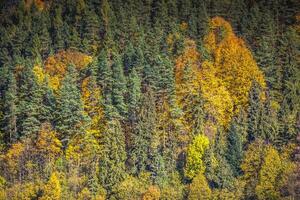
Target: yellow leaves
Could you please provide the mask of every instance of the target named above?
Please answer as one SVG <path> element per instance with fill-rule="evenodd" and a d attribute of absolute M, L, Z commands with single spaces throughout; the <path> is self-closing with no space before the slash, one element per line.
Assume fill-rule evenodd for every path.
<path fill-rule="evenodd" d="M 213 64 L 216 71 L 216 76 L 222 80 L 225 86 L 231 97 L 233 104 L 235 113 L 237 113 L 240 106 L 246 106 L 248 102 L 248 93 L 250 89 L 253 79 L 257 82 L 264 88 L 265 84 L 263 73 L 259 69 L 251 53 L 247 48 L 243 40 L 235 36 L 229 23 L 220 17 L 216 17 L 211 20 L 210 25 L 210 30 L 208 34 L 204 40 L 205 46 L 209 51 L 213 57 Z"/>
<path fill-rule="evenodd" d="M 6 193 L 5 195 L 7 199 L 20 200 L 26 200 L 37 199 L 38 193 L 40 188 L 38 184 L 33 182 L 29 182 L 25 183 L 17 183 L 12 186 L 13 187 L 7 188 Z"/>
<path fill-rule="evenodd" d="M 40 12 L 41 11 L 45 8 L 45 0 L 25 0 L 26 5 L 27 9 L 30 9 L 32 4 L 34 3 Z"/>
<path fill-rule="evenodd" d="M 227 90 L 225 86 L 223 81 L 217 76 L 215 68 L 212 63 L 205 60 L 201 66 L 200 73 L 200 79 L 199 79 L 201 87 L 202 97 L 208 102 L 204 106 L 205 110 L 210 116 L 214 118 L 222 125 L 228 124 L 232 116 L 233 105 L 230 94 Z"/>
<path fill-rule="evenodd" d="M 43 70 L 41 66 L 39 65 L 34 65 L 33 70 L 33 72 L 35 76 L 38 83 L 38 84 L 42 84 L 43 83 L 45 79 L 45 75 Z"/>
<path fill-rule="evenodd" d="M 142 198 L 142 200 L 159 200 L 160 196 L 160 189 L 156 186 L 150 186 L 146 192 L 144 194 Z"/>
<path fill-rule="evenodd" d="M 23 155 L 25 150 L 25 146 L 23 143 L 19 142 L 15 143 L 14 143 L 8 151 L 3 155 L 1 155 L 1 160 L 3 159 L 2 163 L 3 162 L 4 162 L 6 167 L 6 170 L 8 170 L 10 174 L 15 175 L 17 174 L 19 170 L 19 166 L 21 162 L 21 159 Z"/>
<path fill-rule="evenodd" d="M 211 56 L 213 60 L 205 60 L 201 62 L 199 53 L 196 48 L 195 42 L 187 39 L 185 42 L 185 47 L 183 53 L 175 61 L 175 73 L 177 98 L 179 106 L 183 108 L 186 106 L 184 101 L 188 95 L 196 95 L 200 92 L 206 103 L 204 105 L 205 110 L 208 115 L 210 120 L 226 127 L 234 114 L 238 113 L 240 108 L 248 105 L 248 94 L 253 80 L 257 81 L 264 89 L 265 83 L 263 74 L 259 69 L 251 53 L 247 48 L 243 40 L 235 36 L 229 23 L 220 17 L 216 17 L 210 20 L 210 29 L 204 40 L 204 45 L 206 49 Z"/>
<path fill-rule="evenodd" d="M 55 75 L 54 76 L 50 76 L 49 79 L 49 87 L 55 91 L 58 91 L 60 84 L 60 80 L 59 76 Z"/>
<path fill-rule="evenodd" d="M 45 123 L 41 125 L 41 126 L 36 144 L 37 151 L 41 154 L 51 159 L 55 159 L 56 158 L 62 153 L 61 150 L 62 145 L 60 141 L 57 137 L 57 133 L 53 130 L 52 129 L 51 124 L 47 123 Z"/>
<path fill-rule="evenodd" d="M 193 180 L 189 187 L 189 191 L 188 200 L 209 200 L 211 197 L 211 190 L 208 184 L 205 175 L 201 173 L 200 173 L 196 175 L 196 176 Z"/>
<path fill-rule="evenodd" d="M 269 146 L 266 151 L 266 154 L 264 159 L 264 163 L 260 171 L 260 174 L 259 183 L 256 187 L 256 192 L 258 196 L 259 199 L 279 199 L 280 197 L 279 191 L 277 190 L 276 185 L 277 183 L 278 185 L 278 177 L 282 169 L 282 167 L 280 157 L 277 151 L 273 147 Z"/>
<path fill-rule="evenodd" d="M 180 30 L 184 31 L 188 29 L 188 24 L 185 22 L 184 22 L 180 24 Z"/>
<path fill-rule="evenodd" d="M 61 198 L 61 186 L 59 180 L 59 174 L 57 172 L 53 172 L 51 175 L 49 180 L 47 184 L 46 183 L 43 189 L 43 194 L 41 198 L 38 199 L 43 200 L 60 200 Z"/>
<path fill-rule="evenodd" d="M 81 88 L 82 96 L 82 101 L 84 105 L 84 110 L 87 115 L 91 118 L 91 122 L 90 127 L 88 130 L 89 132 L 93 132 L 94 136 L 99 137 L 100 135 L 100 123 L 103 118 L 104 115 L 102 107 L 100 103 L 101 93 L 100 89 L 97 85 L 95 81 L 90 77 L 86 77 L 82 82 Z"/>
<path fill-rule="evenodd" d="M 94 170 L 95 173 L 96 171 L 97 165 L 100 157 L 102 148 L 101 147 L 99 138 L 95 137 L 95 133 L 87 131 L 84 135 L 79 135 L 71 140 L 65 152 L 67 161 L 69 162 L 70 166 L 74 165 L 78 165 L 80 162 L 82 166 L 87 166 L 90 170 Z"/>
<path fill-rule="evenodd" d="M 265 151 L 264 162 L 260 170 L 259 175 L 259 183 L 255 189 L 259 199 L 280 199 L 280 190 L 287 182 L 289 176 L 293 171 L 295 169 L 295 165 L 289 159 L 287 155 L 289 150 L 280 154 L 275 148 L 271 146 L 267 146 Z"/>
<path fill-rule="evenodd" d="M 204 173 L 205 169 L 205 166 L 203 161 L 202 158 L 205 152 L 209 145 L 209 140 L 206 136 L 202 135 L 197 135 L 194 139 L 192 143 L 188 148 L 187 153 L 187 158 L 185 172 L 186 177 L 190 178 L 191 179 L 195 176 L 200 173 Z"/>
<path fill-rule="evenodd" d="M 64 51 L 60 51 L 56 54 L 52 56 L 48 57 L 44 64 L 45 73 L 49 76 L 49 84 L 51 88 L 56 92 L 59 88 L 61 80 L 63 79 L 66 73 L 68 65 L 74 65 L 78 71 L 79 71 L 85 68 L 89 64 L 92 62 L 92 57 L 74 50 L 68 50 Z"/>

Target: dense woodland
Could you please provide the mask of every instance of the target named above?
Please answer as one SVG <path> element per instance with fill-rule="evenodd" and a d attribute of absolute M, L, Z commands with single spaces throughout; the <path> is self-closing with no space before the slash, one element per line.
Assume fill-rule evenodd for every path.
<path fill-rule="evenodd" d="M 282 199 L 293 200 L 300 199 L 300 2 L 296 0 L 50 0 L 0 0 L 0 199 L 17 200 L 105 200 L 185 200 L 273 200 Z"/>

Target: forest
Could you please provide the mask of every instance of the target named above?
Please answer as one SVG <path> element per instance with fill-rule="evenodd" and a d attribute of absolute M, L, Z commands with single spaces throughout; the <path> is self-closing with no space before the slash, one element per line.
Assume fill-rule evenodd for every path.
<path fill-rule="evenodd" d="M 295 200 L 300 199 L 300 0 L 0 0 L 0 200 Z"/>

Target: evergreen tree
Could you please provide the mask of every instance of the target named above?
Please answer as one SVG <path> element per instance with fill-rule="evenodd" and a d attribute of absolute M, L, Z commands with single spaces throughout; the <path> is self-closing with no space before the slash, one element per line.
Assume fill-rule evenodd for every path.
<path fill-rule="evenodd" d="M 137 175 L 146 170 L 154 171 L 155 166 L 151 165 L 155 163 L 152 162 L 156 152 L 158 146 L 157 142 L 156 129 L 156 114 L 154 98 L 151 89 L 147 89 L 149 90 L 142 96 L 141 103 L 141 107 L 139 111 L 137 120 L 137 125 L 133 133 L 133 137 L 132 146 L 130 150 L 129 156 L 132 167 L 132 173 Z"/>
<path fill-rule="evenodd" d="M 227 145 L 226 158 L 229 164 L 234 175 L 234 176 L 238 176 L 240 173 L 241 172 L 240 167 L 241 162 L 243 157 L 243 153 L 242 134 L 241 126 L 238 121 L 238 119 L 234 118 L 231 123 L 230 125 L 228 134 L 227 139 Z"/>
<path fill-rule="evenodd" d="M 97 52 L 99 46 L 100 38 L 100 25 L 98 17 L 95 12 L 94 10 L 87 10 L 84 15 L 83 20 L 83 36 L 82 34 L 83 40 L 83 44 L 84 48 L 87 52 L 92 54 Z"/>
<path fill-rule="evenodd" d="M 132 126 L 134 126 L 137 121 L 137 112 L 138 110 L 141 97 L 141 82 L 140 78 L 135 69 L 134 67 L 129 75 L 128 82 L 128 98 L 127 102 L 128 108 L 128 118 L 131 125 Z"/>
<path fill-rule="evenodd" d="M 103 148 L 103 154 L 100 159 L 99 166 L 99 179 L 102 185 L 108 192 L 108 197 L 115 195 L 114 192 L 118 184 L 123 181 L 126 175 L 125 172 L 125 162 L 126 158 L 125 143 L 125 138 L 119 121 L 115 119 L 111 119 L 107 124 L 106 130 L 103 134 L 102 142 Z"/>
<path fill-rule="evenodd" d="M 3 115 L 5 125 L 4 130 L 6 134 L 5 140 L 9 143 L 12 143 L 18 139 L 17 124 L 17 114 L 18 110 L 17 105 L 17 86 L 16 82 L 15 75 L 11 72 L 8 77 L 8 89 L 5 93 L 4 106 L 6 108 L 4 111 L 4 117 Z"/>
<path fill-rule="evenodd" d="M 64 23 L 62 17 L 62 9 L 63 8 L 59 7 L 55 9 L 53 18 L 52 19 L 52 31 L 53 35 L 52 36 L 53 46 L 56 51 L 60 49 L 63 49 L 65 45 L 64 42 L 63 37 L 63 29 Z"/>
<path fill-rule="evenodd" d="M 70 65 L 68 69 L 67 73 L 64 79 L 63 79 L 61 88 L 59 92 L 59 96 L 57 104 L 56 117 L 56 127 L 62 138 L 65 143 L 71 138 L 78 134 L 84 134 L 84 130 L 86 123 L 87 118 L 84 114 L 83 109 L 83 104 L 81 100 L 81 96 L 77 84 L 78 76 L 74 66 Z"/>
<path fill-rule="evenodd" d="M 259 126 L 261 114 L 261 102 L 260 97 L 261 99 L 260 93 L 260 89 L 257 83 L 253 81 L 251 89 L 249 93 L 249 99 L 248 118 L 248 141 L 250 142 L 254 140 L 255 138 L 259 137 L 258 132 L 259 134 Z"/>
<path fill-rule="evenodd" d="M 19 114 L 21 123 L 20 127 L 21 137 L 35 137 L 37 134 L 39 130 L 40 124 L 41 124 L 40 117 L 44 115 L 45 108 L 43 104 L 43 94 L 44 92 L 37 82 L 32 71 L 31 66 L 27 66 L 23 75 L 24 79 L 20 88 L 20 99 Z"/>
<path fill-rule="evenodd" d="M 117 55 L 114 55 L 112 69 L 112 93 L 111 91 L 112 99 L 112 104 L 116 109 L 120 116 L 125 117 L 127 113 L 127 105 L 125 104 L 126 84 L 126 80 L 125 78 L 123 69 L 119 55 L 115 54 Z"/>

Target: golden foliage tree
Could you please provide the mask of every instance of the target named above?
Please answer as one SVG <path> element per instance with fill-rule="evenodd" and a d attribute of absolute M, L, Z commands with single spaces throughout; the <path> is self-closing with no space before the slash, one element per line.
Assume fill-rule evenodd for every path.
<path fill-rule="evenodd" d="M 63 79 L 67 71 L 69 65 L 74 65 L 78 71 L 85 68 L 92 61 L 92 57 L 74 50 L 67 50 L 65 51 L 60 51 L 54 55 L 48 57 L 45 62 L 44 65 L 44 69 L 45 73 L 49 76 L 49 84 L 52 89 L 56 91 L 59 89 L 61 80 Z"/>
<path fill-rule="evenodd" d="M 58 139 L 57 134 L 52 128 L 51 124 L 46 122 L 47 123 L 42 124 L 40 129 L 36 143 L 36 147 L 38 154 L 47 157 L 47 158 L 49 162 L 60 156 L 62 152 L 62 145 L 60 140 Z"/>
<path fill-rule="evenodd" d="M 264 75 L 259 69 L 250 51 L 243 40 L 235 35 L 230 24 L 227 21 L 220 17 L 213 17 L 210 22 L 210 28 L 209 33 L 205 36 L 204 41 L 205 46 L 209 53 L 212 57 L 212 62 L 216 70 L 216 74 L 219 78 L 223 80 L 224 85 L 229 93 L 230 94 L 236 113 L 238 110 L 239 106 L 245 106 L 248 101 L 248 93 L 250 89 L 253 79 L 263 87 L 265 87 Z"/>
<path fill-rule="evenodd" d="M 143 194 L 142 200 L 159 200 L 160 198 L 160 189 L 156 186 L 150 186 L 147 191 Z"/>
<path fill-rule="evenodd" d="M 202 159 L 206 149 L 208 148 L 209 144 L 209 140 L 206 136 L 202 135 L 197 135 L 194 139 L 192 143 L 188 148 L 187 153 L 187 158 L 185 172 L 186 177 L 190 178 L 191 179 L 200 173 L 204 173 L 205 169 L 205 167 L 204 163 Z"/>
<path fill-rule="evenodd" d="M 193 105 L 193 100 L 187 97 L 192 95 L 197 96 L 200 92 L 205 101 L 204 107 L 206 112 L 211 120 L 225 126 L 228 124 L 234 114 L 238 113 L 239 108 L 247 106 L 248 100 L 248 95 L 253 79 L 263 87 L 265 87 L 264 77 L 262 73 L 259 69 L 250 51 L 246 46 L 243 40 L 235 36 L 230 24 L 222 18 L 216 17 L 210 20 L 210 29 L 204 40 L 204 46 L 211 58 L 208 60 L 202 60 L 194 41 L 187 39 L 185 41 L 183 52 L 175 61 L 175 68 L 176 88 L 178 104 L 185 110 L 186 105 Z"/>
<path fill-rule="evenodd" d="M 59 180 L 59 176 L 57 172 L 53 172 L 51 175 L 49 180 L 45 185 L 43 189 L 43 194 L 41 198 L 39 199 L 44 200 L 60 200 L 61 198 L 61 186 Z"/>
<path fill-rule="evenodd" d="M 188 198 L 190 200 L 207 200 L 211 199 L 211 190 L 207 182 L 206 178 L 203 173 L 199 173 L 193 180 L 189 187 L 189 191 Z"/>
<path fill-rule="evenodd" d="M 286 154 L 287 153 L 280 154 L 273 146 L 268 146 L 265 153 L 264 162 L 260 170 L 259 175 L 259 182 L 255 189 L 258 199 L 281 199 L 282 197 L 280 193 L 281 188 L 287 183 L 287 177 L 291 174 L 295 167 L 294 163 L 291 162 Z"/>

